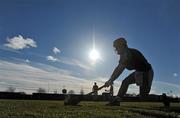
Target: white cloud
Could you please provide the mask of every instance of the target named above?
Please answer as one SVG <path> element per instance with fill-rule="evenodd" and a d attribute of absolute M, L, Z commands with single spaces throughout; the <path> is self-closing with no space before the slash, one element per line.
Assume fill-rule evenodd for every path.
<path fill-rule="evenodd" d="M 27 63 L 19 63 L 11 62 L 0 60 L 0 90 L 6 90 L 7 87 L 12 86 L 16 88 L 16 90 L 20 91 L 24 91 L 28 93 L 36 92 L 37 88 L 41 87 L 46 89 L 47 91 L 48 87 L 47 88 L 49 82 L 50 93 L 51 92 L 53 92 L 56 88 L 60 94 L 63 87 L 64 86 L 69 92 L 69 90 L 73 90 L 76 92 L 74 93 L 79 93 L 81 89 L 82 87 L 85 93 L 91 92 L 94 82 L 97 82 L 98 86 L 99 86 L 103 85 L 106 80 L 108 80 L 108 78 L 104 77 L 97 77 L 93 79 L 89 80 L 85 77 L 81 78 L 75 76 L 68 70 L 66 70 L 58 68 L 48 65 L 40 63 L 33 63 L 32 61 L 32 65 L 28 65 Z M 170 91 L 174 91 L 171 93 L 176 96 L 180 96 L 179 91 L 180 91 L 180 87 L 178 84 L 174 84 L 160 81 L 154 81 L 153 84 L 152 88 L 151 93 L 156 94 L 161 94 L 164 92 L 166 93 Z M 139 92 L 139 88 L 137 86 L 133 85 L 128 88 L 128 92 L 131 93 L 137 93 Z M 115 94 L 116 95 L 118 91 L 122 81 L 116 80 L 114 84 L 114 88 Z M 104 91 L 104 90 L 109 88 L 104 88 L 99 93 L 105 92 Z"/>
<path fill-rule="evenodd" d="M 29 63 L 31 61 L 28 59 L 26 59 L 25 62 Z"/>
<path fill-rule="evenodd" d="M 58 59 L 52 56 L 48 56 L 46 57 L 48 61 L 56 62 Z"/>
<path fill-rule="evenodd" d="M 180 96 L 179 92 L 180 90 L 180 86 L 177 82 L 177 84 L 161 81 L 154 81 L 152 85 L 152 92 L 151 93 L 157 94 L 168 93 L 166 94 L 170 93 L 171 90 L 173 94 L 177 96 Z"/>
<path fill-rule="evenodd" d="M 23 49 L 26 48 L 35 47 L 33 48 L 37 47 L 36 43 L 33 39 L 29 38 L 25 38 L 27 39 L 23 38 L 23 36 L 19 35 L 17 36 L 16 36 L 12 38 L 8 38 L 7 41 L 9 43 L 4 44 L 5 47 L 11 48 L 17 50 Z"/>
<path fill-rule="evenodd" d="M 178 77 L 178 74 L 177 73 L 173 73 L 173 77 Z"/>
<path fill-rule="evenodd" d="M 65 70 L 54 67 L 45 64 L 41 64 L 33 63 L 38 66 L 37 67 L 24 63 L 17 63 L 0 60 L 0 82 L 4 82 L 2 83 L 0 83 L 0 88 L 4 87 L 12 86 L 16 88 L 20 91 L 25 91 L 25 92 L 29 91 L 29 93 L 35 92 L 39 87 L 45 88 L 47 91 L 47 86 L 49 82 L 49 85 L 50 91 L 54 91 L 54 89 L 58 89 L 60 93 L 64 85 L 67 90 L 74 90 L 76 94 L 77 93 L 80 92 L 81 88 L 83 87 L 84 92 L 89 92 L 93 89 L 92 88 L 94 81 L 90 80 L 88 80 L 74 76 L 67 70 Z"/>
<path fill-rule="evenodd" d="M 79 61 L 80 60 L 65 58 L 60 58 L 62 59 L 51 56 L 47 56 L 46 58 L 48 61 L 57 62 L 69 65 L 74 66 L 76 66 L 86 70 L 90 70 L 91 68 L 91 66 L 89 65 L 87 65 Z"/>
<path fill-rule="evenodd" d="M 84 64 L 84 63 L 76 59 L 62 58 L 57 60 L 59 60 L 59 62 L 69 65 L 73 66 L 77 66 L 83 69 L 87 70 L 91 70 L 91 68 L 92 70 L 91 65 Z"/>
<path fill-rule="evenodd" d="M 61 49 L 59 49 L 55 47 L 54 46 L 53 51 L 55 54 L 62 52 L 59 50 Z"/>

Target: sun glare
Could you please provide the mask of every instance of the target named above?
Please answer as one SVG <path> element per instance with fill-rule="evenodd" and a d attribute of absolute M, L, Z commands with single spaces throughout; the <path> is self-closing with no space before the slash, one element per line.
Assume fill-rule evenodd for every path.
<path fill-rule="evenodd" d="M 96 60 L 100 58 L 99 52 L 95 49 L 92 49 L 89 55 L 90 59 L 95 62 Z"/>

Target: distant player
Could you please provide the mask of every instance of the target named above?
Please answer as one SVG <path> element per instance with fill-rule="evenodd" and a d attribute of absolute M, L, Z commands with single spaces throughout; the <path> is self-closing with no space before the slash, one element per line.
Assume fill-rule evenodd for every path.
<path fill-rule="evenodd" d="M 93 95 L 98 95 L 98 87 L 95 81 L 92 89 L 93 93 L 94 91 Z"/>

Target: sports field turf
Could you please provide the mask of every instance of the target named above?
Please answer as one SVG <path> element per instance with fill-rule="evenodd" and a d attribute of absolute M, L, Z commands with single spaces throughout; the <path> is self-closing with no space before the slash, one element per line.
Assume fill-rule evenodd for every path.
<path fill-rule="evenodd" d="M 106 102 L 82 102 L 81 101 L 80 106 L 65 106 L 63 105 L 63 101 L 59 101 L 27 100 L 0 100 L 0 118 L 156 118 L 154 117 L 163 118 L 167 118 L 172 117 L 176 118 L 178 117 L 180 118 L 180 105 L 179 103 L 175 103 L 171 104 L 171 108 L 168 109 L 164 108 L 162 103 L 154 103 L 126 102 L 121 103 L 121 106 L 111 107 L 113 106 L 105 106 Z"/>

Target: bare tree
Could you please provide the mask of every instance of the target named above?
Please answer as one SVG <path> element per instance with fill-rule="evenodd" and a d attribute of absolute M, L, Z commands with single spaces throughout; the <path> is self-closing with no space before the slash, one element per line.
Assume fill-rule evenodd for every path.
<path fill-rule="evenodd" d="M 38 88 L 37 91 L 37 93 L 46 93 L 46 90 L 43 88 Z"/>
<path fill-rule="evenodd" d="M 71 90 L 67 93 L 70 94 L 74 94 L 76 93 L 72 90 Z"/>
<path fill-rule="evenodd" d="M 9 92 L 15 92 L 16 88 L 14 87 L 8 87 L 6 91 Z"/>

